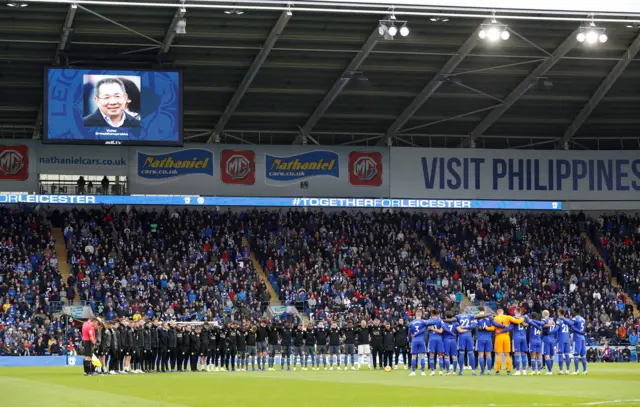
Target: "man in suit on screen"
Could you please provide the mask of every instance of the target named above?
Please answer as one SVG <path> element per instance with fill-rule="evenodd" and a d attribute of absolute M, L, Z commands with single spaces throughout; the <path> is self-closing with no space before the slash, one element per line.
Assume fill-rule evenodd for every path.
<path fill-rule="evenodd" d="M 93 113 L 83 118 L 84 127 L 89 127 L 140 128 L 140 121 L 126 112 L 126 109 L 129 98 L 124 84 L 119 78 L 106 78 L 99 80 L 95 87 L 95 91 L 94 102 L 98 105 L 98 109 Z"/>

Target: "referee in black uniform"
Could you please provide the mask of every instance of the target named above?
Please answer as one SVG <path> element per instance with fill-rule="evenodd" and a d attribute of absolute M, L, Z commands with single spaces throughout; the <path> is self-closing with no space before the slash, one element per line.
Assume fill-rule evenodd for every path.
<path fill-rule="evenodd" d="M 394 332 L 390 324 L 388 321 L 385 325 L 383 332 L 383 352 L 384 350 L 383 364 L 384 365 L 380 367 L 393 367 L 393 358 L 395 347 L 395 337 Z"/>

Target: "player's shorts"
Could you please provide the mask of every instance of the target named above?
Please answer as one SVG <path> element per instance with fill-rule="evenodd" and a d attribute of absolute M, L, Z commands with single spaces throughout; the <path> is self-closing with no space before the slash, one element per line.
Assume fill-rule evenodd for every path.
<path fill-rule="evenodd" d="M 444 353 L 444 344 L 442 340 L 430 340 L 428 346 L 428 352 L 431 353 L 436 353 L 440 354 Z"/>
<path fill-rule="evenodd" d="M 529 352 L 532 353 L 542 353 L 542 342 L 531 342 L 529 346 Z"/>
<path fill-rule="evenodd" d="M 266 352 L 267 350 L 267 346 L 266 342 L 258 342 L 257 345 L 257 351 L 260 353 Z"/>
<path fill-rule="evenodd" d="M 495 342 L 494 351 L 497 353 L 507 353 L 511 352 L 511 343 L 510 339 L 508 335 L 499 335 L 495 337 Z"/>
<path fill-rule="evenodd" d="M 248 346 L 247 348 L 247 352 L 249 356 L 256 356 L 257 354 L 257 347 L 255 346 Z"/>
<path fill-rule="evenodd" d="M 574 341 L 573 344 L 573 354 L 575 355 L 582 356 L 586 356 L 587 351 L 586 348 L 586 343 L 583 339 L 582 341 Z"/>
<path fill-rule="evenodd" d="M 452 340 L 445 340 L 444 343 L 444 354 L 448 356 L 457 356 L 457 344 L 455 339 L 450 339 Z"/>
<path fill-rule="evenodd" d="M 340 346 L 338 345 L 330 345 L 329 348 L 329 353 L 332 355 L 336 355 L 340 354 Z"/>
<path fill-rule="evenodd" d="M 301 356 L 305 355 L 304 354 L 304 346 L 294 346 L 294 355 Z"/>
<path fill-rule="evenodd" d="M 292 346 L 290 345 L 281 345 L 281 353 L 284 355 L 291 355 L 292 351 Z"/>
<path fill-rule="evenodd" d="M 515 338 L 513 341 L 513 348 L 514 352 L 522 353 L 526 353 L 528 351 L 527 340 L 526 342 L 526 337 L 521 337 L 519 338 Z"/>
<path fill-rule="evenodd" d="M 315 345 L 307 345 L 306 348 L 307 355 L 314 356 L 315 356 Z"/>
<path fill-rule="evenodd" d="M 358 354 L 362 355 L 365 354 L 369 354 L 371 353 L 369 344 L 366 344 L 362 345 L 358 345 Z"/>
<path fill-rule="evenodd" d="M 426 352 L 426 346 L 424 341 L 412 341 L 411 346 L 411 354 L 425 354 Z"/>
<path fill-rule="evenodd" d="M 355 355 L 356 353 L 356 348 L 355 344 L 345 344 L 345 354 L 350 355 Z"/>
<path fill-rule="evenodd" d="M 491 338 L 482 338 L 477 340 L 476 345 L 476 349 L 478 352 L 489 353 L 493 351 L 493 346 Z"/>
<path fill-rule="evenodd" d="M 274 355 L 280 352 L 280 345 L 276 344 L 271 345 L 270 343 L 269 348 L 269 354 Z"/>
<path fill-rule="evenodd" d="M 317 348 L 317 353 L 321 355 L 327 354 L 327 345 L 318 345 Z"/>
<path fill-rule="evenodd" d="M 570 343 L 558 343 L 557 346 L 557 353 L 560 354 L 571 354 L 571 347 Z"/>
<path fill-rule="evenodd" d="M 472 351 L 474 350 L 473 345 L 473 338 L 468 336 L 464 337 L 462 337 L 462 336 L 458 338 L 458 350 L 465 351 Z"/>
<path fill-rule="evenodd" d="M 89 340 L 85 340 L 87 341 L 83 341 L 84 356 L 92 356 L 94 352 L 94 347 L 93 343 Z"/>
<path fill-rule="evenodd" d="M 553 342 L 549 341 L 543 341 L 542 352 L 545 356 L 554 356 L 555 354 L 555 345 Z"/>

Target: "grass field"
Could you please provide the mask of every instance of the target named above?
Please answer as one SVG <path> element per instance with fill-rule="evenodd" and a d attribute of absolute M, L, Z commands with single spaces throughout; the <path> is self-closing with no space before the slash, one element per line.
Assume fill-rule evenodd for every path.
<path fill-rule="evenodd" d="M 175 407 L 190 406 L 331 407 L 335 406 L 366 407 L 388 406 L 393 407 L 442 406 L 476 407 L 541 406 L 640 406 L 640 363 L 626 364 L 591 364 L 588 376 L 528 376 L 472 377 L 468 371 L 463 377 L 408 377 L 408 372 L 404 370 L 387 373 L 377 371 L 233 372 L 156 374 L 116 376 L 83 377 L 81 367 L 52 368 L 0 368 L 0 406 L 5 407 L 82 407 Z"/>

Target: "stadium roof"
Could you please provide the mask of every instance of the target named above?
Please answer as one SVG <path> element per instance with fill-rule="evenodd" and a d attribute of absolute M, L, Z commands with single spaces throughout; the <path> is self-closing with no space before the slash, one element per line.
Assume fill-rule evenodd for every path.
<path fill-rule="evenodd" d="M 640 149 L 640 43 L 638 25 L 620 21 L 596 24 L 606 29 L 609 41 L 592 47 L 574 40 L 582 21 L 499 20 L 512 32 L 509 40 L 492 43 L 477 38 L 482 18 L 451 17 L 446 21 L 426 15 L 399 15 L 397 20 L 406 20 L 411 34 L 386 40 L 377 33 L 380 20 L 389 18 L 388 11 L 375 14 L 294 11 L 242 9 L 232 4 L 226 9 L 188 8 L 186 14 L 186 35 L 174 35 L 180 12 L 176 7 L 46 4 L 28 2 L 28 7 L 7 7 L 2 0 L 0 12 L 0 133 L 1 139 L 39 138 L 42 114 L 43 68 L 57 63 L 68 66 L 140 69 L 159 68 L 184 70 L 184 124 L 186 141 L 199 142 L 282 144 L 302 143 L 370 145 L 413 145 L 435 147 L 475 146 L 489 148 L 561 148 L 565 139 L 571 149 Z"/>

